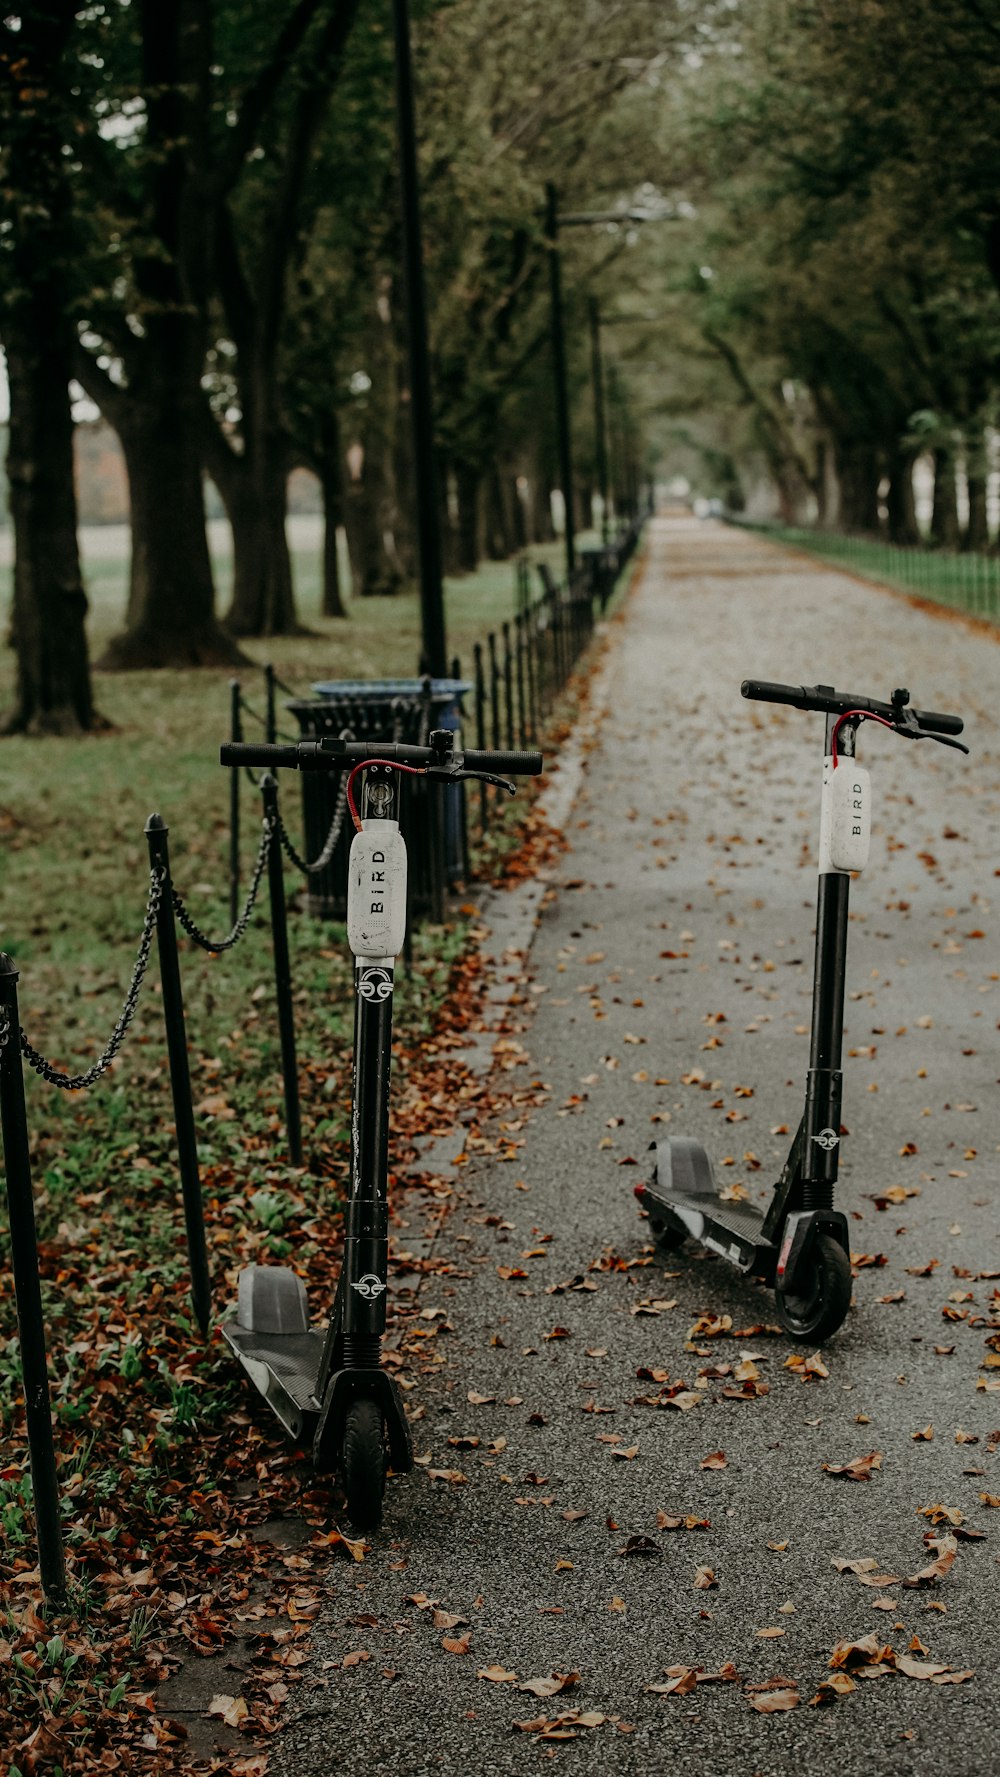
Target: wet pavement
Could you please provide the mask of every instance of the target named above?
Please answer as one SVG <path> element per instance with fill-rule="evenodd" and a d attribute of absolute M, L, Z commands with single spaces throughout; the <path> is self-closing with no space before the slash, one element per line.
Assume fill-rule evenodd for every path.
<path fill-rule="evenodd" d="M 997 636 L 722 525 L 655 520 L 644 571 L 607 635 L 562 812 L 567 846 L 545 888 L 529 955 L 508 900 L 509 948 L 497 964 L 501 1082 L 518 1096 L 479 1149 L 456 1136 L 436 1158 L 456 1191 L 420 1292 L 436 1353 L 407 1393 L 419 1465 L 389 1482 L 385 1524 L 360 1564 L 331 1560 L 313 1659 L 268 1750 L 267 1777 L 313 1777 L 375 1765 L 394 1777 L 482 1768 L 765 1777 L 843 1768 L 889 1777 L 953 1766 L 974 1777 L 997 1770 L 1000 1511 L 1000 1241 L 997 1237 L 1000 804 Z M 772 1294 L 697 1248 L 655 1255 L 632 1191 L 665 1130 L 703 1140 L 726 1187 L 763 1203 L 800 1114 L 808 1052 L 822 718 L 740 700 L 746 677 L 829 684 L 882 698 L 905 683 L 917 705 L 964 714 L 971 757 L 862 727 L 858 751 L 873 773 L 874 833 L 870 866 L 852 888 L 840 1204 L 849 1214 L 856 1273 L 852 1311 L 817 1363 L 777 1328 Z M 827 1472 L 876 1451 L 867 1480 Z M 868 1655 L 833 1650 L 874 1635 Z M 905 1584 L 938 1558 L 942 1576 Z"/>

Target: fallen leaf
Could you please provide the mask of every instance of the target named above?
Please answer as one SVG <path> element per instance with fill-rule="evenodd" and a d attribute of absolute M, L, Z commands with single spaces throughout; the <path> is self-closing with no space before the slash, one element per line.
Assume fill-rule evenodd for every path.
<path fill-rule="evenodd" d="M 229 1727 L 237 1728 L 249 1717 L 249 1708 L 244 1698 L 219 1694 L 213 1697 L 205 1713 L 209 1716 L 219 1716 Z"/>
<path fill-rule="evenodd" d="M 497 1683 L 508 1683 L 515 1682 L 517 1677 L 515 1672 L 509 1671 L 498 1665 L 493 1665 L 478 1670 L 476 1676 Z"/>
<path fill-rule="evenodd" d="M 721 1470 L 727 1466 L 727 1460 L 723 1451 L 719 1450 L 706 1456 L 700 1463 L 699 1467 L 704 1470 Z"/>
<path fill-rule="evenodd" d="M 822 1464 L 823 1471 L 835 1476 L 854 1481 L 869 1481 L 872 1472 L 881 1469 L 883 1457 L 880 1451 L 872 1451 L 843 1464 Z"/>
<path fill-rule="evenodd" d="M 531 1693 L 538 1697 L 548 1697 L 570 1688 L 579 1682 L 580 1675 L 577 1671 L 568 1673 L 554 1673 L 548 1677 L 533 1678 L 522 1682 L 517 1687 L 519 1691 Z"/>

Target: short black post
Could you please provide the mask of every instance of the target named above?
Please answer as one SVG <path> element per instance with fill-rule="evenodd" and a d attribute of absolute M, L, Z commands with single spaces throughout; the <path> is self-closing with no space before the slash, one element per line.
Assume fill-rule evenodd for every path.
<path fill-rule="evenodd" d="M 500 749 L 500 727 L 499 672 L 495 632 L 489 632 L 487 639 L 489 662 L 490 690 L 490 712 L 491 744 L 494 749 Z"/>
<path fill-rule="evenodd" d="M 568 580 L 575 566 L 574 504 L 572 460 L 560 262 L 557 196 L 555 186 L 549 182 L 546 186 L 545 238 L 549 261 L 550 317 L 552 360 L 561 481 L 565 515 L 564 523 L 565 569 Z"/>
<path fill-rule="evenodd" d="M 239 831 L 240 809 L 240 771 L 234 770 L 229 773 L 230 785 L 230 862 L 229 866 L 231 923 L 235 925 L 239 911 Z M 230 740 L 237 743 L 243 740 L 241 716 L 241 693 L 240 682 L 234 678 L 230 683 Z"/>
<path fill-rule="evenodd" d="M 449 792 L 458 798 L 459 830 L 463 881 L 468 882 L 471 876 L 471 866 L 469 844 L 466 782 L 463 780 Z M 451 675 L 456 684 L 462 682 L 461 660 L 456 655 L 451 662 Z"/>
<path fill-rule="evenodd" d="M 295 1032 L 281 845 L 278 836 L 278 784 L 269 771 L 260 780 L 265 819 L 271 819 L 271 838 L 268 853 L 268 877 L 276 996 L 281 1052 L 288 1150 L 292 1166 L 302 1165 L 302 1149 Z"/>
<path fill-rule="evenodd" d="M 18 973 L 9 955 L 0 951 L 0 1017 L 5 1023 L 6 1041 L 0 1049 L 0 1107 L 10 1232 L 11 1257 L 17 1312 L 40 1578 L 47 1599 L 57 1600 L 65 1591 L 65 1565 L 60 1517 L 43 1314 L 42 1308 L 27 1125 L 19 1036 L 20 1031 L 16 988 Z"/>
<path fill-rule="evenodd" d="M 537 689 L 537 632 L 538 628 L 537 609 L 529 603 L 524 610 L 525 661 L 527 686 L 527 697 L 530 738 L 533 742 L 537 738 L 539 717 Z"/>
<path fill-rule="evenodd" d="M 504 621 L 502 625 L 503 647 L 503 672 L 506 745 L 508 749 L 513 749 L 515 744 L 514 735 L 513 706 L 512 654 L 509 621 Z"/>
<path fill-rule="evenodd" d="M 168 854 L 168 828 L 159 813 L 151 814 L 145 828 L 152 870 L 162 872 L 162 888 L 156 923 L 162 997 L 188 1247 L 192 1302 L 196 1319 L 203 1334 L 208 1331 L 211 1309 L 211 1288 L 208 1266 L 181 983 Z"/>
<path fill-rule="evenodd" d="M 482 643 L 476 642 L 474 646 L 476 748 L 481 751 L 486 749 L 485 720 L 485 686 Z M 486 833 L 488 822 L 488 800 L 486 784 L 480 781 L 479 789 L 480 801 L 480 830 L 481 836 Z"/>
<path fill-rule="evenodd" d="M 264 665 L 266 705 L 266 739 L 268 744 L 276 744 L 276 676 L 273 664 L 268 663 Z"/>
<path fill-rule="evenodd" d="M 517 700 L 519 745 L 524 748 L 527 744 L 524 661 L 524 612 L 519 610 L 515 619 L 515 671 Z"/>

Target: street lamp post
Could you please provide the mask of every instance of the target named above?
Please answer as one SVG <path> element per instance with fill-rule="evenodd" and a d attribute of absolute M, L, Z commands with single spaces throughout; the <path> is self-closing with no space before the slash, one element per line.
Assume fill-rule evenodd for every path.
<path fill-rule="evenodd" d="M 602 514 L 602 543 L 606 546 L 609 540 L 608 486 L 608 465 L 604 402 L 604 387 L 601 339 L 601 318 L 598 298 L 591 296 L 588 303 L 591 340 L 591 353 L 597 471 Z"/>
<path fill-rule="evenodd" d="M 558 234 L 559 221 L 555 186 L 551 182 L 546 185 L 546 210 L 545 233 L 548 248 L 553 370 L 562 490 L 564 503 L 564 532 L 566 573 L 568 582 L 576 568 L 572 463 L 561 284 L 561 274 Z"/>
<path fill-rule="evenodd" d="M 422 647 L 421 669 L 440 679 L 446 677 L 448 668 L 443 591 L 442 562 L 435 462 L 429 350 L 422 252 L 408 0 L 393 0 L 396 86 L 406 299 L 408 326 L 421 605 Z"/>

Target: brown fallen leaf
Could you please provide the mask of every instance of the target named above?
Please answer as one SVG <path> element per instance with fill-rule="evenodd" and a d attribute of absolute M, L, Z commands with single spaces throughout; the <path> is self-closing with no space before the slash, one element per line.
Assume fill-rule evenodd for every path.
<path fill-rule="evenodd" d="M 789 1685 L 772 1690 L 750 1697 L 750 1707 L 759 1713 L 774 1713 L 790 1711 L 800 1703 L 801 1697 L 797 1687 Z"/>
<path fill-rule="evenodd" d="M 957 1539 L 953 1536 L 947 1534 L 930 1545 L 937 1548 L 939 1552 L 935 1560 L 926 1567 L 902 1581 L 903 1586 L 909 1588 L 918 1588 L 938 1583 L 947 1574 L 954 1562 L 957 1551 Z"/>
<path fill-rule="evenodd" d="M 212 1699 L 205 1713 L 208 1717 L 219 1716 L 227 1726 L 238 1728 L 249 1716 L 249 1708 L 243 1696 L 235 1697 L 224 1694 L 217 1694 Z"/>
<path fill-rule="evenodd" d="M 856 1683 L 844 1672 L 834 1672 L 829 1679 L 822 1680 L 814 1697 L 809 1700 L 809 1706 L 822 1706 L 832 1704 L 839 1697 L 847 1695 L 856 1690 Z"/>
<path fill-rule="evenodd" d="M 830 1669 L 837 1671 L 855 1671 L 863 1669 L 869 1671 L 884 1666 L 889 1670 L 895 1657 L 891 1645 L 883 1644 L 874 1633 L 855 1641 L 846 1639 L 838 1641 L 833 1648 L 829 1662 Z"/>
<path fill-rule="evenodd" d="M 694 1589 L 717 1589 L 718 1583 L 714 1570 L 708 1566 L 700 1566 L 696 1568 L 694 1583 Z"/>
<path fill-rule="evenodd" d="M 613 1459 L 628 1461 L 634 1460 L 639 1453 L 640 1447 L 638 1444 L 624 1448 L 620 1447 L 613 1447 L 610 1453 Z"/>
<path fill-rule="evenodd" d="M 518 1691 L 529 1692 L 538 1697 L 548 1697 L 575 1686 L 579 1682 L 580 1676 L 579 1672 L 561 1673 L 556 1672 L 547 1677 L 532 1678 L 518 1684 Z"/>
<path fill-rule="evenodd" d="M 476 1676 L 497 1683 L 509 1683 L 516 1682 L 517 1677 L 516 1672 L 507 1670 L 498 1665 L 493 1665 L 478 1670 Z"/>
<path fill-rule="evenodd" d="M 471 1639 L 471 1631 L 460 1637 L 454 1638 L 446 1636 L 441 1638 L 441 1646 L 447 1652 L 453 1655 L 465 1655 L 470 1651 Z"/>
<path fill-rule="evenodd" d="M 659 1556 L 663 1552 L 661 1546 L 648 1536 L 640 1535 L 635 1535 L 628 1538 L 626 1544 L 617 1552 L 622 1556 Z"/>
<path fill-rule="evenodd" d="M 933 1441 L 934 1437 L 934 1430 L 933 1425 L 929 1424 L 921 1430 L 915 1431 L 912 1435 L 912 1441 Z"/>
<path fill-rule="evenodd" d="M 881 1469 L 883 1457 L 881 1451 L 872 1451 L 843 1464 L 822 1464 L 823 1471 L 837 1477 L 860 1482 L 869 1480 L 873 1471 Z"/>
<path fill-rule="evenodd" d="M 720 1450 L 706 1456 L 700 1463 L 699 1467 L 704 1470 L 721 1470 L 727 1466 L 727 1460 L 724 1452 Z"/>

